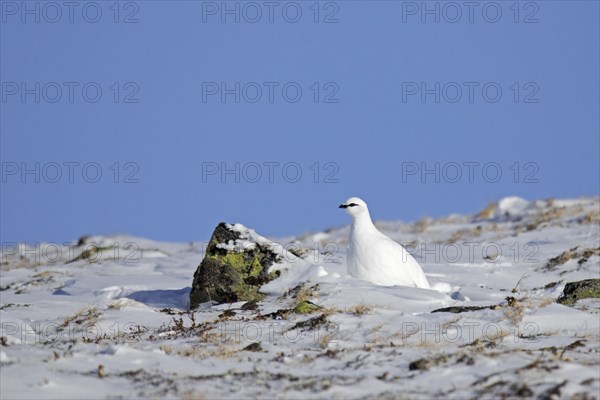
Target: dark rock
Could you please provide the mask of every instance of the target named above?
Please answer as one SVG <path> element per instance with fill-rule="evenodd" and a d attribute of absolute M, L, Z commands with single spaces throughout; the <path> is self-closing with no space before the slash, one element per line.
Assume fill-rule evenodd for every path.
<path fill-rule="evenodd" d="M 554 384 L 540 395 L 538 398 L 543 399 L 559 399 L 561 398 L 562 390 L 561 390 L 568 382 L 569 381 L 565 380 L 559 383 L 555 384 Z M 530 394 L 532 395 L 533 393 Z"/>
<path fill-rule="evenodd" d="M 542 288 L 546 289 L 551 289 L 559 285 L 560 283 L 560 281 L 556 282 L 551 282 L 547 284 Z"/>
<path fill-rule="evenodd" d="M 280 260 L 278 256 L 268 245 L 253 242 L 225 223 L 220 223 L 215 229 L 206 250 L 205 256 L 195 273 L 190 296 L 190 308 L 194 309 L 201 303 L 209 301 L 220 303 L 227 303 L 239 301 L 261 301 L 265 296 L 259 292 L 260 286 L 279 276 L 278 271 L 269 274 L 267 269 Z M 220 247 L 219 244 L 234 245 L 234 249 Z"/>
<path fill-rule="evenodd" d="M 431 311 L 431 313 L 441 312 L 458 313 L 476 311 L 487 309 L 491 309 L 493 310 L 498 308 L 499 306 L 495 305 L 492 305 L 488 306 L 455 306 L 442 308 Z"/>
<path fill-rule="evenodd" d="M 509 382 L 504 380 L 500 380 L 486 386 L 479 391 L 483 397 L 486 397 L 502 399 L 518 399 L 533 398 L 534 392 L 526 383 L 516 382 Z M 539 399 L 552 399 L 555 397 L 546 397 L 540 396 Z"/>
<path fill-rule="evenodd" d="M 303 329 L 312 330 L 322 325 L 327 323 L 327 318 L 325 314 L 321 314 L 321 315 L 299 322 L 294 325 L 290 328 L 285 331 L 297 329 Z"/>
<path fill-rule="evenodd" d="M 256 319 L 261 320 L 269 319 L 280 320 L 285 320 L 289 317 L 287 316 L 293 311 L 289 309 L 281 309 L 271 313 L 263 315 L 259 315 Z"/>
<path fill-rule="evenodd" d="M 87 235 L 85 235 L 79 238 L 76 246 L 82 246 L 86 244 L 91 238 L 91 236 Z"/>
<path fill-rule="evenodd" d="M 570 350 L 577 349 L 575 348 L 581 347 L 585 347 L 585 341 L 583 340 L 577 340 L 565 347 L 565 349 Z"/>
<path fill-rule="evenodd" d="M 241 310 L 246 311 L 253 311 L 258 310 L 258 303 L 255 301 L 252 301 L 248 302 L 243 305 L 242 304 Z"/>
<path fill-rule="evenodd" d="M 567 283 L 561 295 L 557 301 L 558 303 L 569 306 L 574 305 L 577 300 L 588 298 L 600 298 L 600 279 L 596 278 L 597 279 L 590 279 Z"/>
<path fill-rule="evenodd" d="M 421 370 L 428 370 L 431 364 L 431 362 L 427 359 L 423 358 L 410 362 L 409 365 L 409 369 L 410 371 Z"/>
<path fill-rule="evenodd" d="M 169 315 L 175 315 L 180 314 L 180 312 L 171 308 L 163 308 L 159 310 L 161 313 L 165 313 Z"/>
<path fill-rule="evenodd" d="M 413 361 L 409 363 L 409 370 L 414 371 L 421 370 L 426 371 L 433 367 L 451 363 L 459 364 L 463 363 L 467 365 L 474 365 L 475 363 L 474 358 L 465 354 L 459 355 L 460 354 L 450 355 L 444 354 L 430 358 L 423 358 Z"/>
<path fill-rule="evenodd" d="M 236 314 L 236 312 L 232 310 L 226 310 L 218 316 L 220 317 L 218 318 L 222 319 L 234 317 Z"/>
<path fill-rule="evenodd" d="M 430 358 L 423 358 L 413 361 L 409 363 L 409 371 L 421 370 L 426 371 L 432 367 L 444 364 L 449 360 L 449 355 L 441 355 L 436 357 Z"/>
<path fill-rule="evenodd" d="M 260 343 L 259 342 L 255 342 L 250 344 L 243 349 L 243 351 L 258 352 L 262 351 L 262 348 Z"/>

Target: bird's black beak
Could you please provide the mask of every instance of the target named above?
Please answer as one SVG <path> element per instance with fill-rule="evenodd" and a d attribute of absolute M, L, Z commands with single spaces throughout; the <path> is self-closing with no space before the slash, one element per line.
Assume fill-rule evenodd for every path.
<path fill-rule="evenodd" d="M 346 209 L 348 206 L 349 205 L 341 204 L 339 207 L 339 208 Z"/>

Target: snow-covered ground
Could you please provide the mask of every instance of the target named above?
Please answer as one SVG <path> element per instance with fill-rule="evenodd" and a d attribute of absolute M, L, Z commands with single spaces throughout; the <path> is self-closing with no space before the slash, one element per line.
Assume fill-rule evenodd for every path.
<path fill-rule="evenodd" d="M 257 304 L 204 305 L 191 314 L 185 311 L 194 272 L 201 260 L 206 243 L 167 243 L 126 236 L 83 238 L 78 246 L 4 244 L 0 274 L 0 398 L 122 398 L 145 397 L 207 398 L 483 398 L 530 397 L 587 399 L 600 397 L 600 300 L 588 299 L 568 308 L 555 302 L 567 282 L 600 277 L 600 198 L 527 202 L 509 197 L 475 215 L 456 215 L 411 223 L 389 221 L 376 223 L 382 231 L 405 246 L 421 264 L 431 284 L 442 291 L 400 287 L 381 287 L 346 276 L 345 255 L 348 226 L 290 238 L 268 238 L 303 257 L 265 287 L 266 299 Z M 431 311 L 452 306 L 487 306 L 483 309 L 456 313 Z M 310 314 L 292 311 L 301 301 L 315 304 Z"/>

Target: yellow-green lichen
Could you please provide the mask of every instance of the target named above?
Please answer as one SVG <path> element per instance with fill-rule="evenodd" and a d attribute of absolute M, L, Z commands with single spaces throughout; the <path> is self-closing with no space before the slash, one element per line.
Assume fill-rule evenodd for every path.
<path fill-rule="evenodd" d="M 224 255 L 220 255 L 208 256 L 217 260 L 218 260 L 227 265 L 231 266 L 236 269 L 237 272 L 243 275 L 243 277 L 254 276 L 259 276 L 262 269 L 258 256 L 254 255 L 251 261 L 247 260 L 245 253 L 239 253 L 231 252 Z"/>
<path fill-rule="evenodd" d="M 563 292 L 557 301 L 564 305 L 574 305 L 579 299 L 594 298 L 600 298 L 600 279 L 590 279 L 574 282 L 567 283 Z"/>
<path fill-rule="evenodd" d="M 317 311 L 320 307 L 314 304 L 309 301 L 302 301 L 297 304 L 296 305 L 293 310 L 294 313 L 303 314 L 307 314 L 312 313 Z"/>
<path fill-rule="evenodd" d="M 268 272 L 269 268 L 280 260 L 269 246 L 264 246 L 259 243 L 245 243 L 241 247 L 240 234 L 225 223 L 220 223 L 216 228 L 206 249 L 204 258 L 194 274 L 194 279 L 190 293 L 190 308 L 194 308 L 202 302 L 211 301 L 219 303 L 241 301 L 260 301 L 266 296 L 259 292 L 261 286 L 279 276 L 279 271 Z"/>
<path fill-rule="evenodd" d="M 258 301 L 264 299 L 264 295 L 258 292 L 258 287 L 247 283 L 246 279 L 252 277 L 256 278 L 260 276 L 263 267 L 262 266 L 257 255 L 253 255 L 251 260 L 248 256 L 248 253 L 243 253 L 232 252 L 222 255 L 210 255 L 208 257 L 216 260 L 235 269 L 239 275 L 237 280 L 229 288 L 234 292 L 235 292 L 239 300 L 254 301 Z"/>

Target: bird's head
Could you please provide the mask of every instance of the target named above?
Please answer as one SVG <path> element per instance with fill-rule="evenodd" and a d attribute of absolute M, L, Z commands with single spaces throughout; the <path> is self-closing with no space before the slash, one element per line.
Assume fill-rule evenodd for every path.
<path fill-rule="evenodd" d="M 350 215 L 354 218 L 355 217 L 360 215 L 367 214 L 368 216 L 368 211 L 367 204 L 361 199 L 357 197 L 351 197 L 338 207 L 343 209 Z"/>

